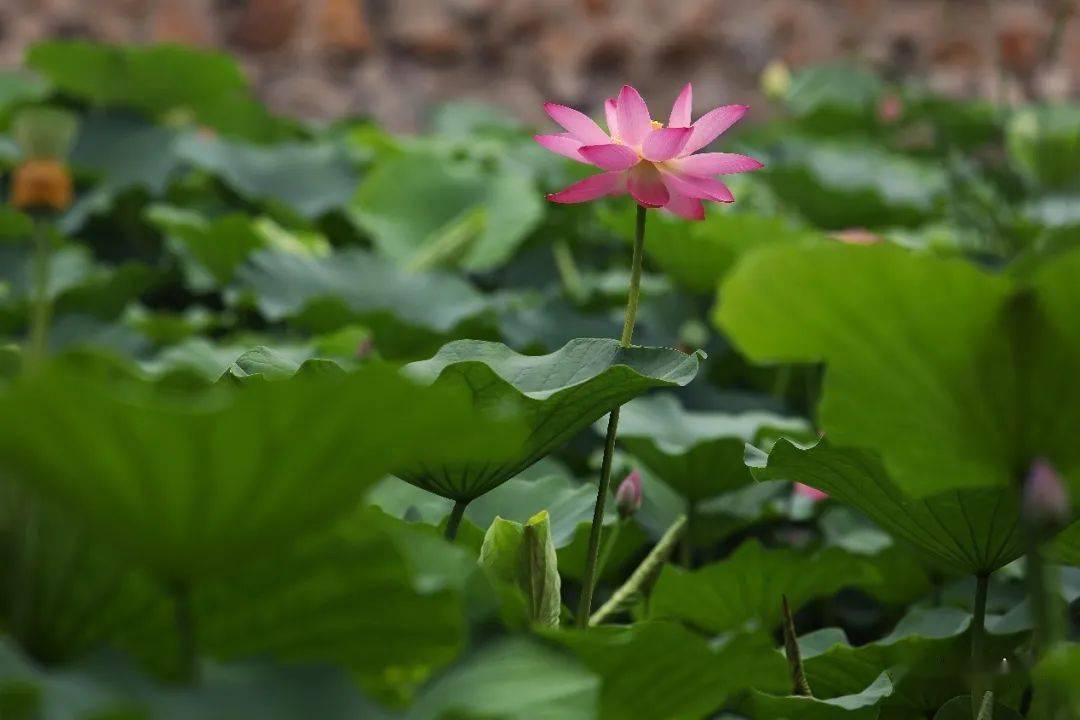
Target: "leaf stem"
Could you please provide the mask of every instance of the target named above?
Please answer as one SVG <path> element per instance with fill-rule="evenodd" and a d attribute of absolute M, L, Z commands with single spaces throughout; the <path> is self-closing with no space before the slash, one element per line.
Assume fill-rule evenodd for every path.
<path fill-rule="evenodd" d="M 36 224 L 34 242 L 33 269 L 33 292 L 28 341 L 26 350 L 25 367 L 32 370 L 37 370 L 47 357 L 48 343 L 48 329 L 52 308 L 48 296 L 48 287 L 51 261 L 49 230 L 46 222 L 39 219 Z"/>
<path fill-rule="evenodd" d="M 610 412 L 605 442 L 605 446 L 597 495 L 590 533 L 581 597 L 576 620 L 578 627 L 586 627 L 591 612 L 598 565 L 599 543 L 602 530 L 605 504 L 609 490 L 611 469 L 619 417 L 619 407 Z M 646 207 L 638 205 L 637 210 L 632 266 L 628 297 L 620 343 L 625 348 L 631 343 L 638 308 L 645 239 Z"/>
<path fill-rule="evenodd" d="M 463 516 L 469 501 L 456 500 L 447 523 L 444 534 L 446 541 L 454 542 Z"/>
<path fill-rule="evenodd" d="M 984 649 L 985 637 L 985 620 L 988 590 L 989 574 L 981 574 L 976 576 L 976 584 L 971 631 L 971 644 L 970 649 L 971 665 L 973 676 L 973 687 L 971 695 L 972 703 L 972 718 L 978 719 L 983 697 L 987 691 L 986 685 Z"/>
<path fill-rule="evenodd" d="M 672 552 L 686 528 L 686 516 L 680 516 L 668 529 L 627 581 L 614 592 L 609 600 L 588 619 L 588 626 L 599 625 L 609 616 L 623 609 L 636 595 L 647 592 L 663 565 Z"/>

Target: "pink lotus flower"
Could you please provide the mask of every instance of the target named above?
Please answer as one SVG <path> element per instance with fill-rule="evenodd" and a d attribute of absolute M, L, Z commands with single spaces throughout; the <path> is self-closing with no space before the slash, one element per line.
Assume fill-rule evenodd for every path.
<path fill-rule="evenodd" d="M 667 125 L 652 119 L 646 103 L 633 87 L 624 85 L 617 99 L 605 101 L 607 132 L 580 111 L 549 102 L 544 107 L 550 117 L 565 129 L 565 133 L 535 136 L 536 141 L 550 151 L 605 170 L 547 197 L 557 203 L 581 203 L 602 197 L 629 194 L 643 207 L 664 208 L 691 221 L 704 219 L 703 200 L 734 203 L 734 197 L 726 185 L 714 176 L 761 169 L 762 163 L 743 155 L 713 152 L 693 154 L 707 145 L 741 118 L 749 107 L 741 105 L 720 106 L 691 123 L 692 87 L 687 84 L 674 103 Z"/>

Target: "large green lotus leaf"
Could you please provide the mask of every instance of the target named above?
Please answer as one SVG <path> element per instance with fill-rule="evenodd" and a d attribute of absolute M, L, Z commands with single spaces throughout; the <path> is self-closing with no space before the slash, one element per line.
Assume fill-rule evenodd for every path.
<path fill-rule="evenodd" d="M 407 713 L 409 720 L 447 720 L 451 718 L 478 720 L 497 718 L 508 720 L 593 720 L 597 718 L 600 684 L 598 676 L 565 654 L 523 636 L 503 639 L 482 648 L 438 678 L 422 691 Z"/>
<path fill-rule="evenodd" d="M 5 568 L 0 577 L 0 622 L 28 653 L 44 662 L 68 661 L 102 645 L 145 614 L 158 609 L 167 602 L 158 585 L 144 574 L 134 573 L 102 543 L 93 541 L 71 516 L 23 489 L 3 480 L 0 484 L 0 564 Z"/>
<path fill-rule="evenodd" d="M 325 720 L 353 720 L 357 718 L 387 718 L 383 711 L 360 693 L 354 680 L 343 670 L 316 666 L 273 666 L 265 662 L 225 665 L 206 662 L 198 685 L 184 688 L 157 680 L 141 671 L 128 659 L 111 653 L 95 656 L 74 666 L 48 667 L 37 665 L 4 640 L 0 640 L 0 709 L 4 718 L 44 720 L 87 720 L 151 718 L 158 720 L 186 720 L 190 718 L 259 718 L 263 720 L 289 720 L 310 715 Z"/>
<path fill-rule="evenodd" d="M 346 517 L 327 531 L 309 534 L 291 550 L 233 572 L 228 577 L 196 588 L 193 598 L 200 645 L 206 654 L 223 659 L 268 657 L 292 663 L 322 663 L 347 666 L 370 691 L 384 697 L 407 697 L 414 688 L 460 653 L 466 635 L 463 581 L 475 567 L 472 556 L 438 538 L 434 528 L 408 525 L 368 507 Z"/>
<path fill-rule="evenodd" d="M 879 677 L 882 670 L 888 670 L 894 690 L 884 703 L 885 710 L 899 717 L 930 714 L 945 701 L 968 688 L 971 614 L 953 607 L 916 609 L 907 614 L 885 638 L 856 647 L 851 646 L 843 632 L 834 628 L 822 629 L 798 638 L 807 678 L 815 697 L 826 698 L 850 696 L 860 692 Z M 1023 633 L 987 636 L 987 652 L 1002 657 L 1011 654 L 1025 637 Z M 1016 689 L 1010 677 L 1000 677 L 995 688 L 1001 695 L 1011 695 Z"/>
<path fill-rule="evenodd" d="M 487 299 L 462 278 L 441 272 L 408 273 L 386 260 L 359 249 L 342 250 L 324 257 L 314 257 L 280 250 L 267 249 L 254 252 L 235 274 L 242 291 L 252 296 L 260 312 L 272 322 L 319 313 L 329 316 L 319 330 L 328 331 L 359 319 L 373 328 L 376 346 L 382 351 L 391 343 L 401 343 L 400 336 L 423 335 L 425 345 L 488 312 L 491 307 Z"/>
<path fill-rule="evenodd" d="M 1015 367 L 1001 319 L 1011 286 L 1005 277 L 991 275 L 964 261 L 915 254 L 893 246 L 856 247 L 840 244 L 765 249 L 748 257 L 724 284 L 715 319 L 754 362 L 826 362 L 827 369 L 819 417 L 831 441 L 839 445 L 869 447 L 880 451 L 891 477 L 905 491 L 921 496 L 946 489 L 1010 483 L 1023 459 L 1017 457 L 1018 413 Z"/>
<path fill-rule="evenodd" d="M 858 693 L 823 699 L 816 697 L 771 695 L 755 690 L 752 695 L 752 717 L 758 720 L 788 720 L 794 717 L 803 720 L 877 720 L 882 702 L 893 693 L 893 684 L 888 673 L 882 672 L 871 684 Z"/>
<path fill-rule="evenodd" d="M 946 175 L 942 169 L 902 155 L 894 154 L 866 142 L 823 142 L 797 138 L 788 138 L 783 140 L 766 161 L 767 169 L 762 175 L 781 198 L 798 209 L 801 214 L 817 226 L 826 229 L 861 227 L 915 226 L 938 214 L 947 193 Z"/>
<path fill-rule="evenodd" d="M 1059 105 L 1039 108 L 1026 108 L 1015 113 L 1007 129 L 1006 144 L 1011 158 L 1029 182 L 1040 189 L 1055 191 L 1080 188 L 1076 175 L 1076 169 L 1080 164 L 1080 105 Z"/>
<path fill-rule="evenodd" d="M 353 196 L 359 178 L 343 148 L 324 143 L 286 143 L 269 146 L 260 146 L 217 138 L 210 138 L 199 135 L 186 135 L 178 150 L 180 156 L 193 166 L 215 175 L 244 197 L 257 201 L 278 201 L 305 217 L 317 217 L 331 210 L 346 206 Z"/>
<path fill-rule="evenodd" d="M 600 720 L 652 720 L 658 718 L 706 717 L 719 710 L 729 698 L 752 687 L 771 692 L 782 692 L 788 681 L 785 662 L 766 636 L 753 634 L 736 634 L 711 642 L 676 624 L 660 622 L 645 622 L 626 627 L 607 626 L 586 631 L 564 631 L 550 635 L 572 649 L 582 663 L 602 678 Z"/>
<path fill-rule="evenodd" d="M 359 225 L 369 234 L 382 253 L 402 265 L 425 268 L 452 263 L 472 272 L 500 267 L 509 258 L 541 220 L 544 208 L 540 194 L 527 174 L 506 165 L 490 171 L 473 161 L 457 161 L 439 154 L 422 150 L 398 155 L 376 165 L 359 189 L 353 207 L 353 215 Z"/>
<path fill-rule="evenodd" d="M 649 611 L 653 617 L 678 619 L 693 627 L 713 633 L 738 630 L 752 623 L 770 631 L 779 625 L 781 615 L 781 597 L 786 595 L 793 610 L 818 597 L 827 597 L 846 587 L 872 586 L 880 582 L 878 571 L 865 559 L 836 548 L 828 548 L 812 553 L 785 548 L 767 550 L 755 540 L 745 541 L 728 559 L 691 571 L 667 565 L 659 577 L 650 600 Z"/>
<path fill-rule="evenodd" d="M 422 447 L 428 455 L 470 446 L 481 439 L 485 423 L 470 410 L 468 399 L 453 390 L 419 388 L 385 367 L 372 366 L 350 375 L 303 374 L 291 380 L 233 389 L 227 387 L 182 391 L 127 379 L 106 381 L 59 368 L 15 384 L 0 399 L 0 451 L 5 469 L 71 508 L 91 531 L 109 540 L 165 581 L 181 582 L 235 569 L 236 564 L 289 544 L 300 533 L 347 510 L 379 478 L 416 455 Z"/>
<path fill-rule="evenodd" d="M 1070 380 L 1080 369 L 1080 324 L 1075 320 L 1080 303 L 1080 247 L 1069 252 L 1049 259 L 1020 280 L 1020 288 L 1010 308 L 1007 328 L 1014 339 L 1022 383 L 1020 404 L 1024 420 L 1014 427 L 1022 442 L 1017 464 L 1020 472 L 1026 471 L 1028 457 L 1047 457 L 1070 483 L 1075 507 L 1080 495 L 1080 444 L 1075 440 L 1080 426 L 1080 383 Z"/>
<path fill-rule="evenodd" d="M 432 461 L 423 452 L 396 472 L 399 477 L 443 497 L 468 502 L 497 487 L 554 450 L 595 420 L 636 396 L 653 388 L 683 386 L 694 378 L 701 355 L 687 355 L 673 348 L 621 347 L 616 340 L 581 338 L 571 341 L 554 353 L 538 356 L 524 356 L 499 343 L 468 340 L 449 342 L 433 358 L 406 365 L 404 373 L 422 382 L 465 390 L 478 409 L 495 414 L 516 411 L 523 416 L 528 435 L 512 447 L 496 447 L 450 466 Z"/>
<path fill-rule="evenodd" d="M 119 106 L 138 110 L 155 117 L 183 115 L 224 132 L 263 141 L 281 136 L 285 131 L 284 124 L 269 117 L 265 110 L 251 98 L 246 80 L 238 64 L 227 55 L 171 45 L 121 47 L 82 41 L 51 41 L 37 44 L 28 51 L 26 65 L 39 72 L 61 93 L 102 106 Z"/>
<path fill-rule="evenodd" d="M 809 450 L 800 450 L 785 441 L 779 441 L 769 456 L 767 468 L 755 470 L 755 476 L 764 480 L 788 480 L 800 482 L 828 493 L 832 498 L 852 505 L 895 536 L 923 550 L 950 568 L 964 573 L 987 574 L 1013 561 L 1024 553 L 1025 544 L 1019 520 L 1019 495 L 1013 487 L 960 489 L 917 498 L 906 496 L 885 471 L 880 460 L 872 452 L 835 447 L 823 442 Z"/>
<path fill-rule="evenodd" d="M 620 413 L 618 441 L 658 477 L 693 503 L 748 485 L 753 480 L 744 462 L 745 445 L 759 443 L 765 435 L 771 438 L 788 432 L 802 438 L 810 432 L 809 424 L 800 419 L 780 416 L 765 412 L 749 412 L 737 414 L 685 410 L 673 394 L 663 393 L 636 399 L 624 406 Z M 603 433 L 604 428 L 596 425 L 598 432 Z"/>

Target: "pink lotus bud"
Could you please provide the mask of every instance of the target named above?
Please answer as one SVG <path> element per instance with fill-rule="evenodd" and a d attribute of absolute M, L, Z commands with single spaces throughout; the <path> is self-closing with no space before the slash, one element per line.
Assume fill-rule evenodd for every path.
<path fill-rule="evenodd" d="M 1032 463 L 1023 487 L 1022 505 L 1025 518 L 1033 524 L 1063 525 L 1070 520 L 1071 508 L 1067 490 L 1060 475 L 1049 461 L 1040 457 Z"/>
<path fill-rule="evenodd" d="M 902 118 L 904 111 L 904 106 L 903 101 L 897 94 L 886 94 L 879 102 L 877 108 L 877 116 L 880 121 L 884 123 L 894 123 Z"/>
<path fill-rule="evenodd" d="M 828 497 L 827 493 L 817 489 L 801 483 L 795 483 L 794 489 L 796 494 L 807 498 L 810 500 L 815 502 L 827 499 Z"/>
<path fill-rule="evenodd" d="M 615 496 L 616 504 L 620 517 L 624 519 L 633 516 L 642 505 L 642 491 L 641 476 L 639 471 L 635 469 L 628 474 L 618 487 Z"/>

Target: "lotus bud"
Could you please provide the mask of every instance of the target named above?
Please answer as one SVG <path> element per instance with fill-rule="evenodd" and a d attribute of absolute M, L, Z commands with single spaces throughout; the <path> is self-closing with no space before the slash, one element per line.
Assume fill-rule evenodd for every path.
<path fill-rule="evenodd" d="M 1052 464 L 1045 459 L 1039 458 L 1032 463 L 1023 487 L 1022 505 L 1024 517 L 1030 524 L 1038 526 L 1062 526 L 1070 520 L 1071 508 L 1067 490 L 1061 477 Z"/>
<path fill-rule="evenodd" d="M 615 497 L 617 509 L 621 518 L 625 519 L 634 515 L 642 505 L 642 491 L 641 476 L 639 471 L 635 469 L 621 482 L 617 489 Z"/>
<path fill-rule="evenodd" d="M 23 157 L 22 162 L 15 169 L 12 177 L 11 204 L 21 210 L 49 209 L 61 212 L 71 205 L 72 198 L 72 182 L 70 173 L 64 160 L 71 151 L 77 129 L 77 122 L 73 115 L 65 111 L 46 107 L 36 107 L 23 110 L 13 120 L 12 133 Z"/>
<path fill-rule="evenodd" d="M 791 73 L 786 64 L 780 60 L 774 60 L 765 67 L 760 78 L 761 88 L 764 94 L 771 99 L 777 100 L 786 96 L 792 80 Z"/>

